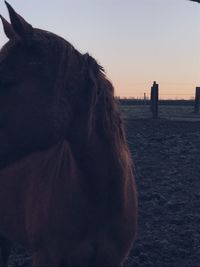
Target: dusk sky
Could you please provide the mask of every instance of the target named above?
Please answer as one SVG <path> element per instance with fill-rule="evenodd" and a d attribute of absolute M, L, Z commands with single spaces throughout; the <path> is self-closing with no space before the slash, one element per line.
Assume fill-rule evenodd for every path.
<path fill-rule="evenodd" d="M 143 97 L 145 91 L 149 95 L 150 88 L 154 80 L 158 82 L 160 86 L 160 98 L 190 98 L 194 96 L 194 91 L 196 86 L 200 86 L 200 4 L 184 0 L 50 0 L 46 1 L 36 0 L 32 1 L 22 0 L 9 0 L 8 2 L 13 6 L 16 11 L 35 27 L 48 30 L 62 36 L 75 46 L 82 53 L 89 52 L 105 69 L 108 77 L 112 82 L 115 88 L 115 95 L 123 97 Z M 4 1 L 0 0 L 0 13 L 8 20 L 8 16 Z M 2 27 L 0 27 L 0 47 L 6 42 Z"/>

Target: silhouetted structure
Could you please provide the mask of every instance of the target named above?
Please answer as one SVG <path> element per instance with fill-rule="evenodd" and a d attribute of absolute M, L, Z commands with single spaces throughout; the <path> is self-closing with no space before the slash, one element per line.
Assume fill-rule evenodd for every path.
<path fill-rule="evenodd" d="M 154 80 L 153 86 L 151 88 L 151 109 L 153 118 L 158 118 L 158 100 L 159 90 L 159 86 Z"/>
<path fill-rule="evenodd" d="M 199 113 L 200 98 L 200 87 L 196 87 L 195 99 L 194 110 L 195 113 Z"/>

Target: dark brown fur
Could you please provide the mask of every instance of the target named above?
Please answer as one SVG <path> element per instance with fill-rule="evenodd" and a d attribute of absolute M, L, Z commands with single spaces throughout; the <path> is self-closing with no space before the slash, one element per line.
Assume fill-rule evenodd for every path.
<path fill-rule="evenodd" d="M 68 42 L 52 33 L 33 28 L 7 4 L 11 20 L 11 24 L 2 18 L 4 30 L 10 41 L 2 49 L 0 55 L 0 201 L 0 233 L 11 240 L 17 241 L 32 249 L 33 253 L 33 266 L 58 266 L 62 263 L 66 266 L 121 266 L 130 249 L 136 232 L 137 204 L 132 162 L 126 141 L 123 124 L 114 97 L 114 90 L 112 85 L 106 78 L 103 70 L 89 54 L 82 55 Z"/>

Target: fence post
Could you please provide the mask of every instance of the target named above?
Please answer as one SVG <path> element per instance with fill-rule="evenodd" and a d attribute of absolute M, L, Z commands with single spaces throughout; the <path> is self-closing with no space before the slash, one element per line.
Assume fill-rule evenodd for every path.
<path fill-rule="evenodd" d="M 144 105 L 148 104 L 146 103 L 147 101 L 146 93 L 144 91 Z"/>
<path fill-rule="evenodd" d="M 153 118 L 158 118 L 158 100 L 159 90 L 159 86 L 154 80 L 153 86 L 151 88 L 151 109 Z"/>
<path fill-rule="evenodd" d="M 196 87 L 195 98 L 194 109 L 194 113 L 197 113 L 195 114 L 199 113 L 199 109 L 200 99 L 200 87 Z"/>

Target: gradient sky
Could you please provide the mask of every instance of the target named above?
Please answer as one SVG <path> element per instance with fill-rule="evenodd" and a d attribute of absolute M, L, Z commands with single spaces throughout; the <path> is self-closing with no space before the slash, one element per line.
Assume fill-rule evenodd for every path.
<path fill-rule="evenodd" d="M 30 23 L 35 27 L 45 29 L 61 35 L 70 42 L 80 51 L 84 53 L 89 51 L 105 69 L 108 77 L 112 82 L 115 88 L 115 95 L 123 97 L 143 97 L 144 92 L 148 94 L 151 86 L 154 80 L 158 82 L 160 86 L 160 98 L 190 98 L 194 96 L 194 91 L 196 86 L 200 86 L 200 6 L 196 3 L 185 0 L 47 0 L 49 1 L 35 0 L 30 1 L 24 0 L 7 0 L 15 9 L 19 13 Z M 8 19 L 8 16 L 4 2 L 0 0 L 0 13 Z M 0 27 L 0 47 L 6 42 L 2 27 Z"/>

